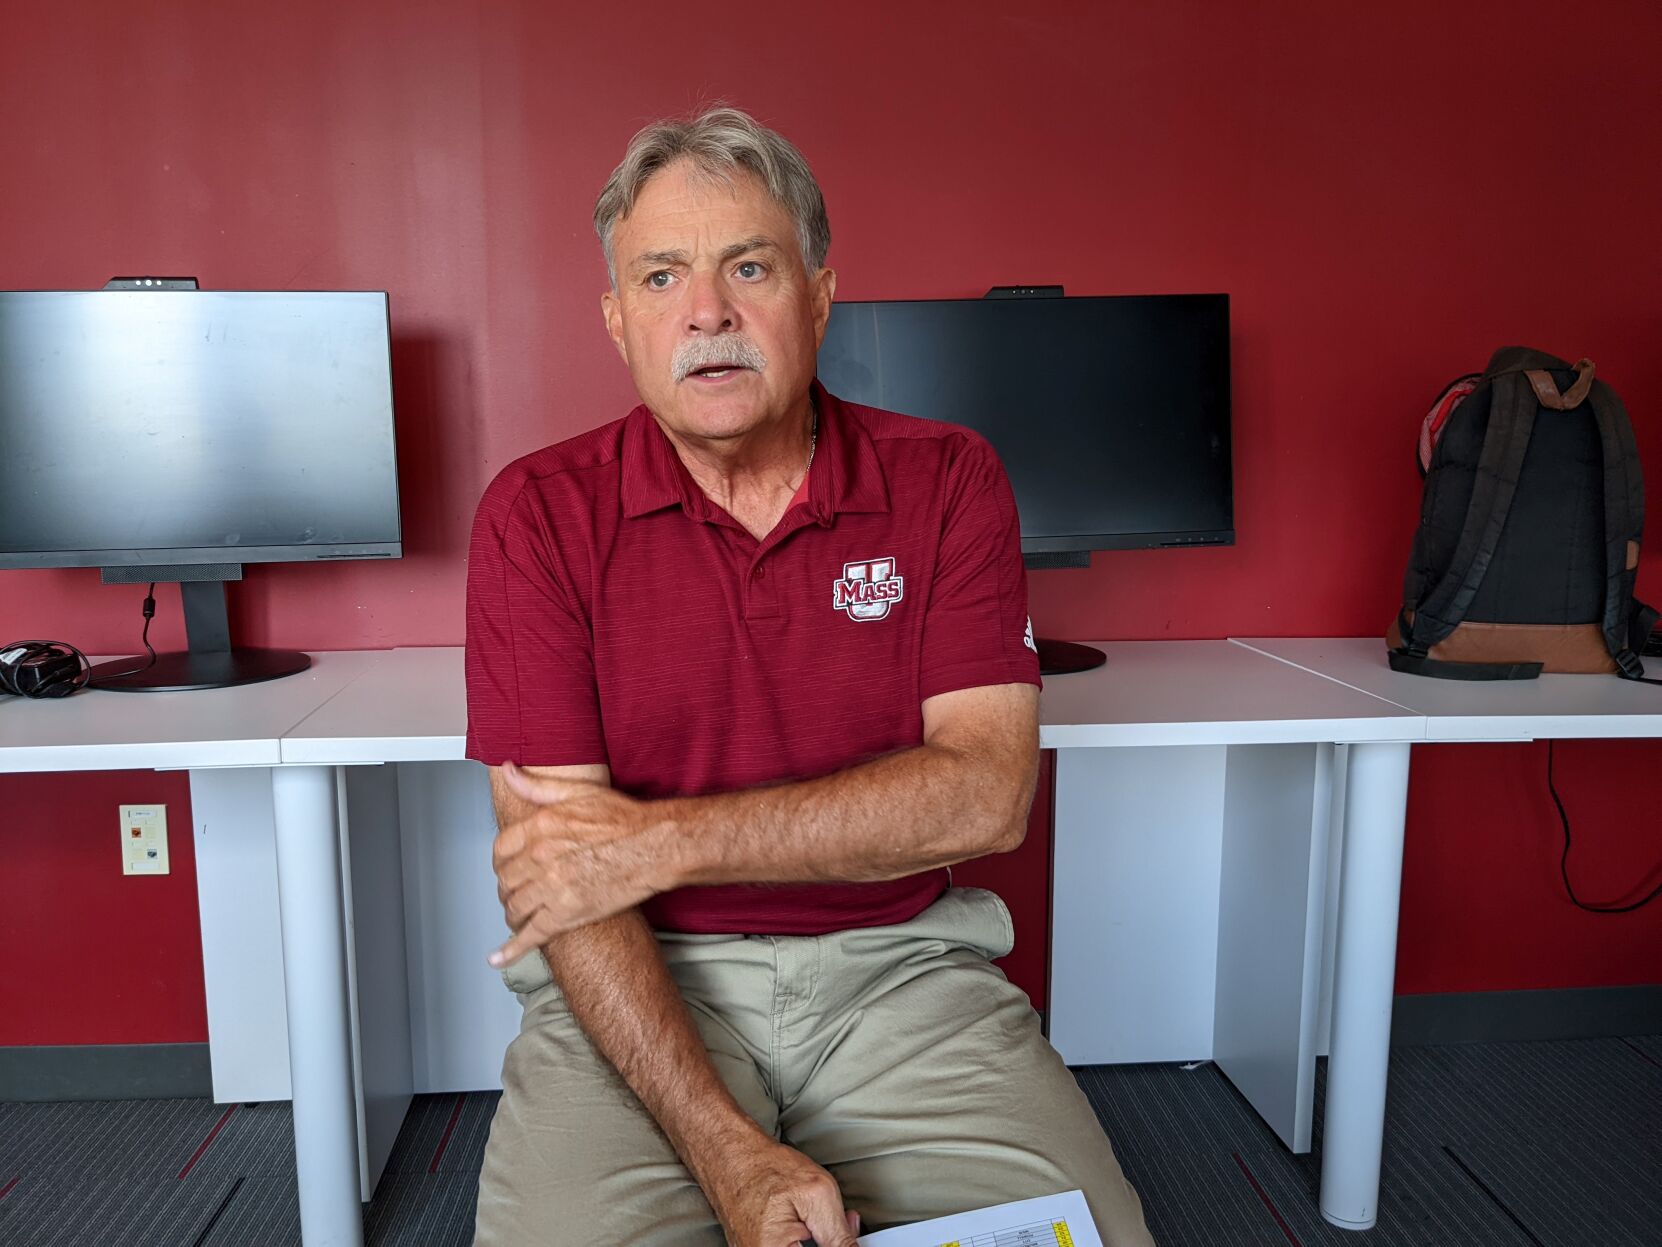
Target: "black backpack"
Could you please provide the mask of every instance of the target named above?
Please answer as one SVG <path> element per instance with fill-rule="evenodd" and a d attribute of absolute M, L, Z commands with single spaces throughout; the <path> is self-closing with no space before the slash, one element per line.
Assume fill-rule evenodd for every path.
<path fill-rule="evenodd" d="M 1521 347 L 1502 347 L 1483 372 L 1459 378 L 1445 389 L 1425 421 L 1420 448 L 1425 482 L 1420 521 L 1405 581 L 1402 611 L 1388 633 L 1389 662 L 1394 670 L 1454 679 L 1528 679 L 1546 671 L 1615 673 L 1626 678 L 1643 678 L 1640 653 L 1659 615 L 1632 597 L 1643 526 L 1644 488 L 1633 431 L 1622 402 L 1586 358 L 1573 366 L 1554 356 Z"/>

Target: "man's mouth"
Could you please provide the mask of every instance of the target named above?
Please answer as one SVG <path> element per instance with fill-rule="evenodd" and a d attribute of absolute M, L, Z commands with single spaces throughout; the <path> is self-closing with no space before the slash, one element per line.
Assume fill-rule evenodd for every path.
<path fill-rule="evenodd" d="M 739 372 L 748 371 L 741 365 L 723 363 L 710 365 L 692 371 L 688 376 L 711 380 L 719 380 Z"/>

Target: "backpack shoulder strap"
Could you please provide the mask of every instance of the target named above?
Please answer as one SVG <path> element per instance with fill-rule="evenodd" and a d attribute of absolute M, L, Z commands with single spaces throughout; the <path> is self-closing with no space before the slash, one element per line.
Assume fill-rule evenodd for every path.
<path fill-rule="evenodd" d="M 1412 654 L 1403 649 L 1388 651 L 1388 663 L 1393 671 L 1445 679 L 1476 681 L 1534 679 L 1541 674 L 1543 664 L 1539 662 L 1497 663 L 1479 663 L 1442 661 Z"/>
<path fill-rule="evenodd" d="M 1399 624 L 1404 643 L 1400 652 L 1404 658 L 1424 660 L 1429 649 L 1447 637 L 1462 620 L 1491 563 L 1506 522 L 1531 437 L 1538 404 L 1535 393 L 1521 371 L 1506 371 L 1488 380 L 1493 389 L 1491 409 L 1473 489 L 1462 530 L 1447 570 L 1421 601 L 1406 605 Z"/>
<path fill-rule="evenodd" d="M 1589 397 L 1601 438 L 1603 467 L 1606 590 L 1602 629 L 1608 649 L 1623 676 L 1634 679 L 1644 673 L 1632 637 L 1635 607 L 1633 595 L 1644 516 L 1644 490 L 1642 472 L 1631 424 L 1619 395 L 1601 380 L 1592 385 Z"/>

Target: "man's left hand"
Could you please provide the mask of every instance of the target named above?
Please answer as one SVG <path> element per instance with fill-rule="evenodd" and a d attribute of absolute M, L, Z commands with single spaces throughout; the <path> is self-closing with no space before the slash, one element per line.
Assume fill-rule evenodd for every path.
<path fill-rule="evenodd" d="M 602 784 L 530 776 L 510 762 L 501 767 L 504 781 L 515 794 L 537 807 L 530 815 L 502 829 L 493 846 L 493 862 L 505 915 L 515 935 L 489 958 L 492 966 L 505 966 L 560 933 L 611 917 L 672 886 L 664 877 L 665 855 L 655 844 L 659 824 L 650 805 Z"/>

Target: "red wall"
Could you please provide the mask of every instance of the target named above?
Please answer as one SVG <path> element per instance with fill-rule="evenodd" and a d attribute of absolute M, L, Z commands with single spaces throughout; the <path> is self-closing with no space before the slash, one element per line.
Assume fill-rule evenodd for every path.
<path fill-rule="evenodd" d="M 207 1038 L 187 774 L 141 771 L 5 776 L 0 791 L 6 815 L 0 827 L 0 1045 L 168 1042 L 194 1042 Z M 120 804 L 164 804 L 167 811 L 170 873 L 162 876 L 124 876 L 121 864 Z M 27 713 L 28 706 L 7 705 L 4 713 Z"/>
<path fill-rule="evenodd" d="M 1059 638 L 1122 638 L 1377 633 L 1391 614 L 1415 516 L 1414 425 L 1442 383 L 1510 341 L 1593 358 L 1628 400 L 1646 457 L 1661 463 L 1662 307 L 1662 110 L 1651 51 L 1662 42 L 1662 9 L 1612 0 L 1579 10 L 1570 35 L 1561 5 L 1144 4 L 732 6 L 708 12 L 644 0 L 626 10 L 536 3 L 174 3 L 10 7 L 0 58 L 0 288 L 93 288 L 115 273 L 190 273 L 217 288 L 371 288 L 391 291 L 407 558 L 395 564 L 256 567 L 233 593 L 233 621 L 246 641 L 317 648 L 459 642 L 467 524 L 482 486 L 511 457 L 623 413 L 633 396 L 597 314 L 604 272 L 588 222 L 594 195 L 639 123 L 720 96 L 751 109 L 799 142 L 826 187 L 844 298 L 972 296 L 997 283 L 1063 281 L 1073 293 L 1229 291 L 1233 305 L 1239 544 L 1226 550 L 1099 554 L 1091 571 L 1034 575 L 1035 624 Z M 1655 982 L 1662 978 L 1662 904 L 1627 919 L 1578 914 L 1560 897 L 1539 749 L 1499 747 L 1417 751 L 1404 899 L 1400 991 Z M 30 889 L 60 898 L 62 916 L 116 948 L 151 894 L 131 879 L 102 907 L 81 907 L 80 839 L 99 848 L 110 808 L 153 781 L 134 776 L 79 781 L 75 818 L 18 779 L 0 781 L 13 835 L 44 842 L 32 879 L 0 869 L 0 913 Z M 1578 744 L 1566 751 L 1565 786 L 1580 804 L 1589 892 L 1608 894 L 1655 871 L 1659 746 Z M 132 648 L 141 590 L 100 586 L 93 571 L 0 572 L 0 635 L 62 636 L 94 650 Z M 129 1037 L 179 1038 L 201 1011 L 178 844 L 168 988 L 131 1002 Z M 46 1007 L 59 923 L 29 907 L 0 950 L 28 1009 Z M 111 992 L 134 980 L 114 959 L 85 969 Z M 178 642 L 176 595 L 167 593 L 153 635 Z M 64 1033 L 41 1019 L 0 1041 Z M 1660 595 L 1648 556 L 1639 583 Z"/>

